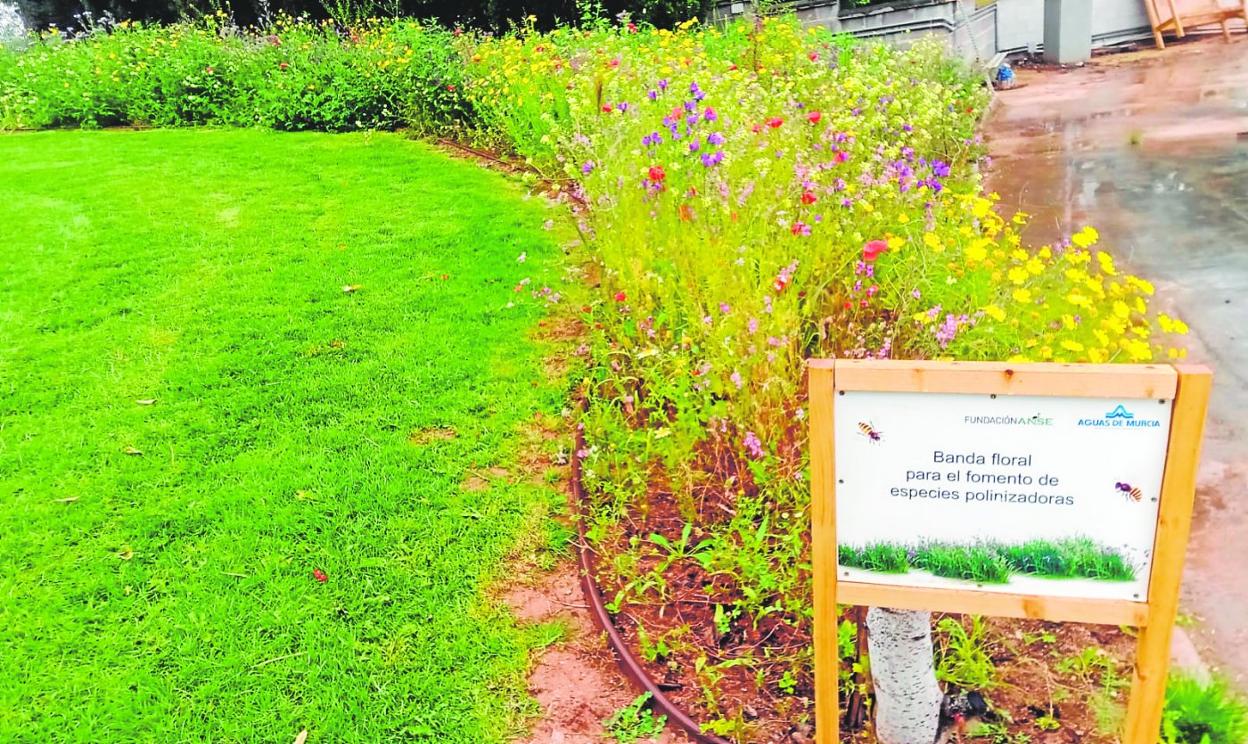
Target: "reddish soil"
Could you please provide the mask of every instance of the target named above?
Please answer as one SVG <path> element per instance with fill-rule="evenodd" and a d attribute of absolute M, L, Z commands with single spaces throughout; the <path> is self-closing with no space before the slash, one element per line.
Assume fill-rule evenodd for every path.
<path fill-rule="evenodd" d="M 613 619 L 635 655 L 666 694 L 696 720 L 736 719 L 741 727 L 734 740 L 763 744 L 806 744 L 813 741 L 812 717 L 813 685 L 809 663 L 810 633 L 807 619 L 771 614 L 756 626 L 747 618 L 734 619 L 724 635 L 715 628 L 715 605 L 735 601 L 734 588 L 688 561 L 665 573 L 667 597 L 660 601 L 652 591 L 644 600 L 627 602 Z M 992 722 L 1015 734 L 1027 734 L 1038 744 L 1115 742 L 1115 709 L 1125 704 L 1135 640 L 1117 627 L 989 618 L 982 642 L 996 669 L 997 685 L 982 691 L 995 710 Z M 634 515 L 625 533 L 601 550 L 610 556 L 632 537 L 659 532 L 675 543 L 685 522 L 668 496 L 652 493 L 646 515 Z M 647 662 L 642 653 L 642 632 L 651 643 L 660 638 L 675 639 L 668 654 Z M 698 667 L 738 658 L 752 658 L 752 664 L 722 669 L 717 680 L 697 675 Z M 614 597 L 622 582 L 601 569 L 599 582 L 607 599 Z M 1080 664 L 1073 660 L 1088 649 L 1102 649 L 1108 661 Z M 843 731 L 842 742 L 874 742 L 869 731 Z M 655 568 L 656 558 L 644 559 L 629 577 L 642 576 Z M 794 686 L 789 692 L 780 688 L 786 670 L 794 674 Z M 944 636 L 936 633 L 938 647 Z"/>
<path fill-rule="evenodd" d="M 632 702 L 638 693 L 624 681 L 602 636 L 594 626 L 585 604 L 575 566 L 569 562 L 560 565 L 554 572 L 538 578 L 537 583 L 511 588 L 504 597 L 521 622 L 538 623 L 559 620 L 568 626 L 567 640 L 545 650 L 537 659 L 529 679 L 530 690 L 541 706 L 544 714 L 535 722 L 531 736 L 520 740 L 518 744 L 604 744 L 612 741 L 600 723 L 618 709 Z M 677 744 L 688 740 L 669 729 L 659 740 L 660 744 Z"/>

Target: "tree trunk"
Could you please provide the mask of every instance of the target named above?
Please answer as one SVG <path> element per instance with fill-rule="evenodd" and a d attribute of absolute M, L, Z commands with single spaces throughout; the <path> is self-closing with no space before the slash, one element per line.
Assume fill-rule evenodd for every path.
<path fill-rule="evenodd" d="M 935 676 L 930 612 L 871 608 L 867 615 L 870 666 L 876 694 L 875 727 L 878 740 L 881 744 L 932 744 L 937 736 L 942 695 Z"/>

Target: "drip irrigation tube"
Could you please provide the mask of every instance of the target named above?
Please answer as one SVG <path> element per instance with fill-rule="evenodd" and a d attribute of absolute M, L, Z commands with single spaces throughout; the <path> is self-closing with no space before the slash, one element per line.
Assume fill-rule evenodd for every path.
<path fill-rule="evenodd" d="M 637 688 L 651 695 L 650 705 L 653 710 L 667 717 L 668 722 L 682 729 L 697 744 L 732 744 L 728 740 L 703 732 L 698 724 L 671 700 L 649 676 L 635 657 L 614 625 L 604 605 L 602 594 L 594 580 L 594 556 L 586 538 L 585 496 L 582 484 L 580 457 L 572 456 L 572 493 L 577 524 L 578 540 L 577 551 L 580 564 L 582 590 L 594 622 L 605 634 L 622 672 Z M 573 453 L 584 450 L 584 435 L 579 425 L 575 430 L 576 446 Z"/>

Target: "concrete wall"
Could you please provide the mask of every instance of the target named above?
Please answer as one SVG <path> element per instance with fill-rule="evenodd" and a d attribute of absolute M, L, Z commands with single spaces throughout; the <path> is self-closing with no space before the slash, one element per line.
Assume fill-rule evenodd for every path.
<path fill-rule="evenodd" d="M 1142 0 L 1091 0 L 1093 6 L 1092 13 L 1093 49 L 1100 48 L 1134 40 L 1151 38 L 1151 30 Z M 997 39 L 1000 52 L 1038 51 L 1043 48 L 1044 0 L 997 0 Z"/>
<path fill-rule="evenodd" d="M 977 9 L 975 0 L 898 0 L 861 9 L 841 10 L 838 0 L 798 0 L 794 7 L 798 16 L 806 24 L 822 26 L 834 31 L 905 46 L 924 36 L 935 35 L 948 39 L 959 55 L 967 59 L 989 59 L 997 52 L 1040 51 L 1043 47 L 1044 0 L 999 0 L 993 5 Z M 1142 0 L 1089 0 L 1093 5 L 1093 49 L 1111 46 L 1129 41 L 1151 39 L 1151 32 Z M 720 0 L 713 15 L 722 19 L 749 12 L 749 0 Z"/>

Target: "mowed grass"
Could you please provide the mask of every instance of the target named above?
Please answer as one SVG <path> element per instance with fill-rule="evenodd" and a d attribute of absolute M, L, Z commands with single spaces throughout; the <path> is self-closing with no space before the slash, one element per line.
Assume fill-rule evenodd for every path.
<path fill-rule="evenodd" d="M 527 651 L 550 638 L 550 629 L 523 630 L 483 592 L 519 540 L 555 540 L 547 516 L 559 496 L 492 468 L 512 468 L 518 429 L 539 409 L 558 410 L 561 392 L 540 375 L 540 350 L 527 336 L 543 309 L 513 286 L 551 265 L 558 250 L 542 227 L 547 209 L 499 176 L 396 136 L 210 131 L 54 132 L 0 137 L 0 634 L 0 742 L 289 742 L 306 726 L 312 742 L 497 742 L 513 733 L 531 703 L 524 690 Z M 473 472 L 487 474 L 485 491 L 460 487 Z"/>

